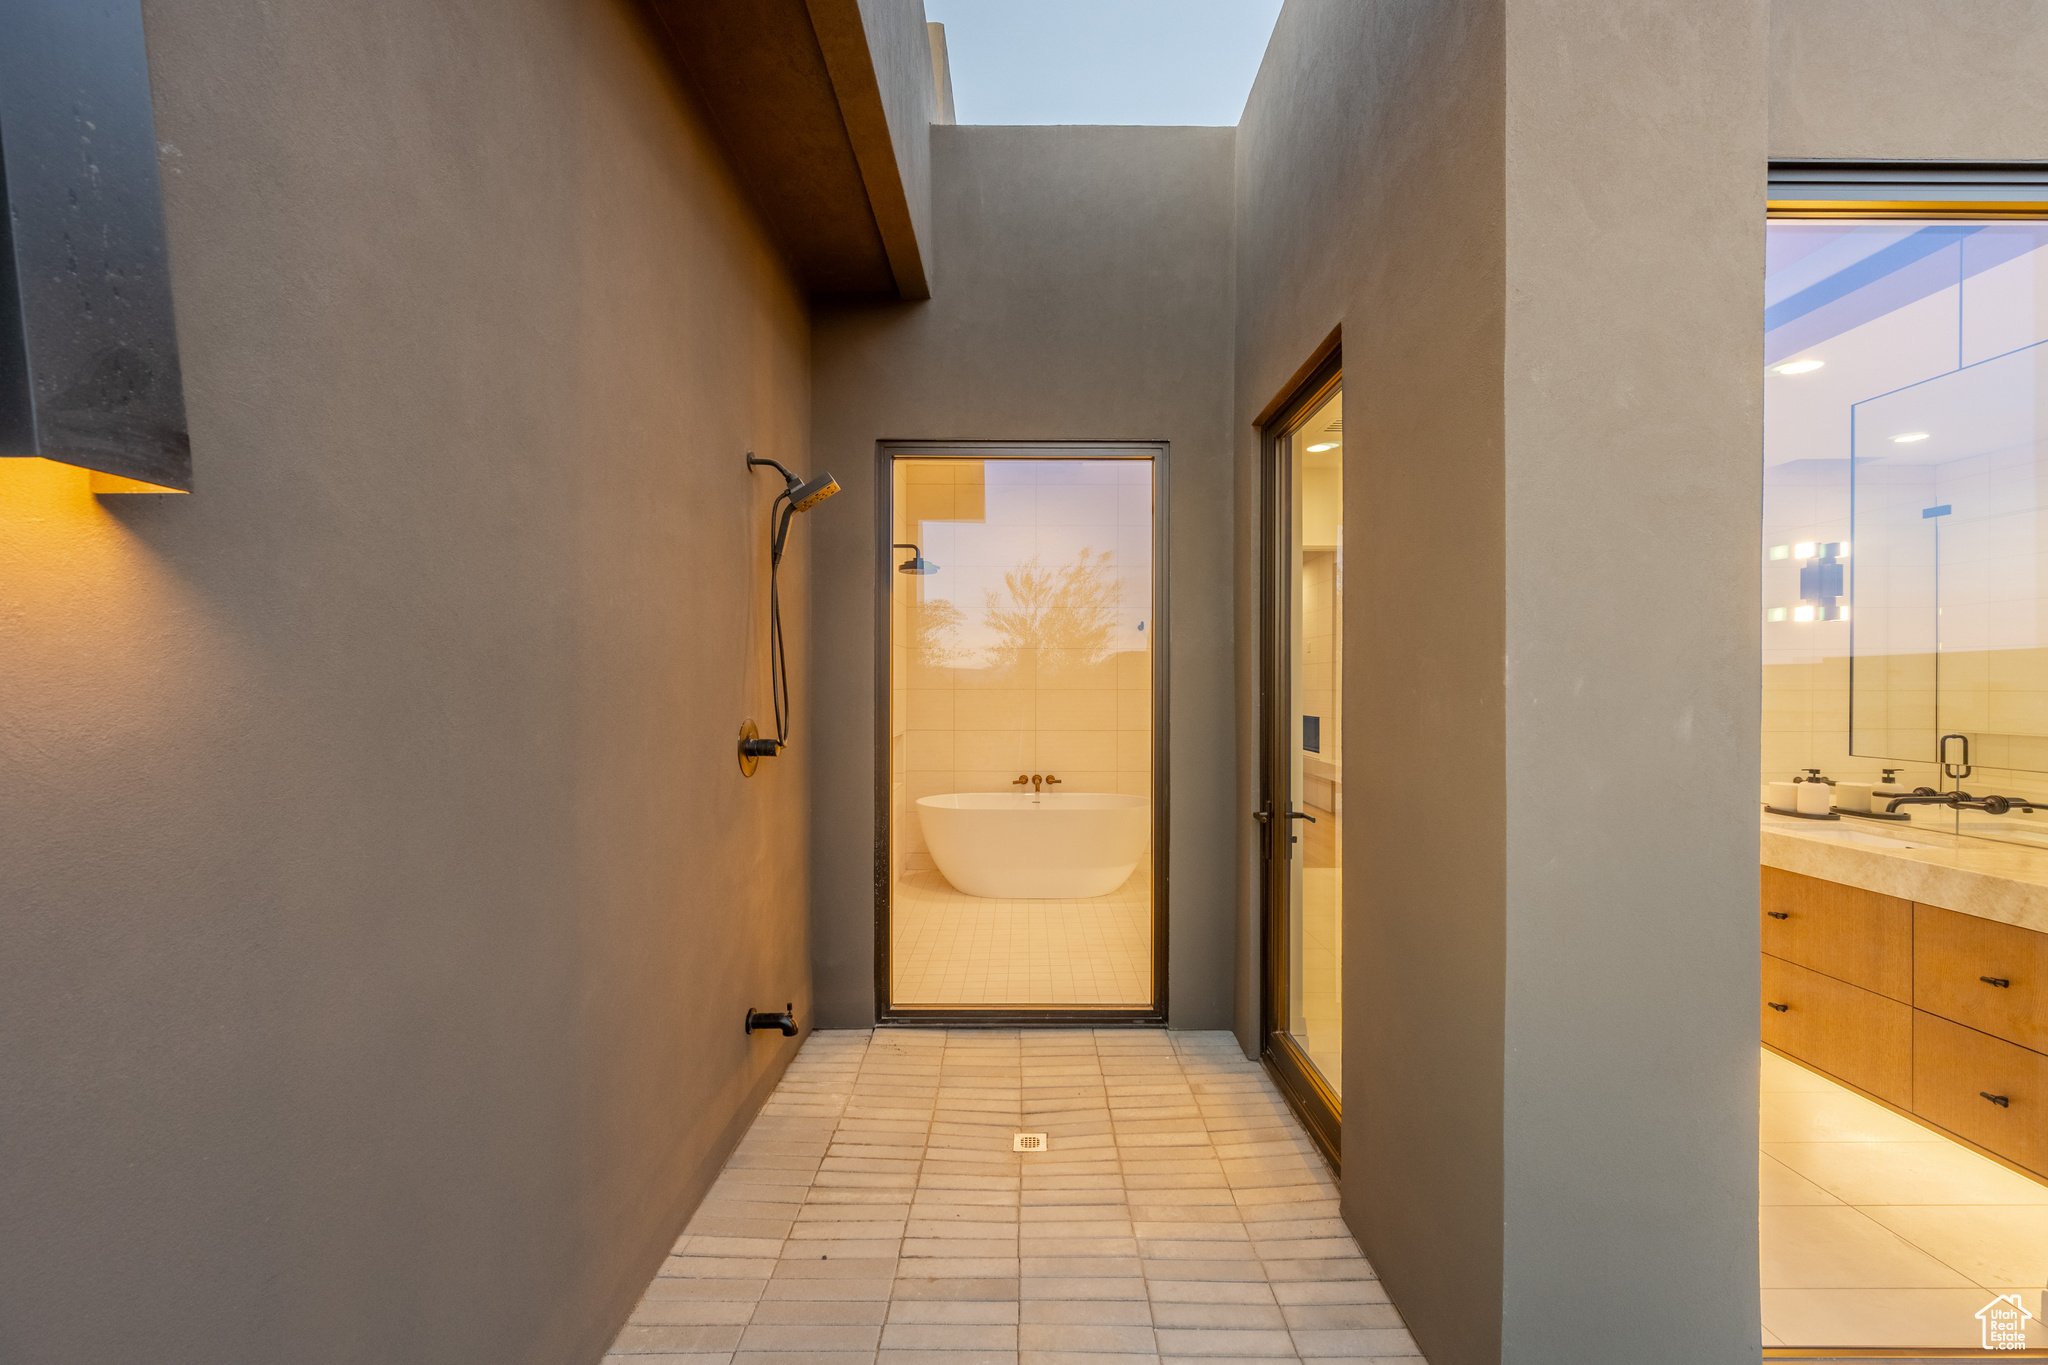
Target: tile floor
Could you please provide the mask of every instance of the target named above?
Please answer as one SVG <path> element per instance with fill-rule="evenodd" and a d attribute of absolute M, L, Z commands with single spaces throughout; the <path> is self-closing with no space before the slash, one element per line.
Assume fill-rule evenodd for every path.
<path fill-rule="evenodd" d="M 1152 898 L 1149 869 L 1142 865 L 1122 887 L 1106 896 L 1084 899 L 988 899 L 961 894 L 936 871 L 905 873 L 899 878 L 892 913 L 892 959 L 894 1004 L 912 1006 L 1143 1006 L 1150 1003 Z"/>
<path fill-rule="evenodd" d="M 2020 1292 L 2028 1311 L 2048 1316 L 2041 1301 L 2048 1278 L 2048 1189 L 1788 1060 L 1767 1052 L 1763 1055 L 1760 1137 L 1760 1244 L 1764 1345 L 1975 1348 L 1981 1345 L 1976 1313 L 1996 1294 Z M 2048 1334 L 2031 1323 L 2029 1346 L 2048 1346 Z"/>
<path fill-rule="evenodd" d="M 1230 1034 L 1124 1030 L 1075 1031 L 883 1030 L 813 1033 L 648 1290 L 606 1359 L 632 1365 L 1209 1365 L 1227 1362 L 1418 1360 L 1415 1345 L 1340 1220 L 1334 1180 L 1258 1066 L 1245 1060 Z M 1047 1133 L 1049 1151 L 1015 1154 L 1017 1131 Z"/>

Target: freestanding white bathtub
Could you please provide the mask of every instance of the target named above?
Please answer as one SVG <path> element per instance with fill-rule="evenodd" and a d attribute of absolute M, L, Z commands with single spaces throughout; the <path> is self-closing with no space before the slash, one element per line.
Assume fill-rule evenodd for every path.
<path fill-rule="evenodd" d="M 926 842 L 942 874 L 956 889 L 975 897 L 1035 899 L 1095 897 L 1113 892 L 1131 876 L 1149 843 L 1150 811 L 1146 797 L 1104 793 L 960 793 L 922 797 L 916 803 Z"/>

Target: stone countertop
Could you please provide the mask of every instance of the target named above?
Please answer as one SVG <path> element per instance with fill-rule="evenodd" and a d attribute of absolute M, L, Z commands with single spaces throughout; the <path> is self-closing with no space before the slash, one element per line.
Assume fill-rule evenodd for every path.
<path fill-rule="evenodd" d="M 1768 866 L 2048 933 L 2048 850 L 1847 816 L 1838 821 L 1808 821 L 1761 812 L 1760 863 Z M 1912 848 L 1887 847 L 1853 837 L 1915 844 Z"/>

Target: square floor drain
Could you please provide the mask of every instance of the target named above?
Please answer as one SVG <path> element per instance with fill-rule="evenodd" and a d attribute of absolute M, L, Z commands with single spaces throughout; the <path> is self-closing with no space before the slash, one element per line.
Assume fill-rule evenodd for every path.
<path fill-rule="evenodd" d="M 1013 1135 L 1013 1151 L 1023 1152 L 1042 1151 L 1047 1149 L 1046 1135 L 1042 1133 L 1018 1133 Z"/>

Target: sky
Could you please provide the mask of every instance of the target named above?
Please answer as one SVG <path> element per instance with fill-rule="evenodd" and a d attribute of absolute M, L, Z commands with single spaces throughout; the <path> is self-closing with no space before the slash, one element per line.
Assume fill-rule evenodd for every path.
<path fill-rule="evenodd" d="M 1238 122 L 1283 0 L 925 0 L 927 19 L 945 25 L 957 120 L 961 124 L 1122 124 L 1234 126 Z"/>

